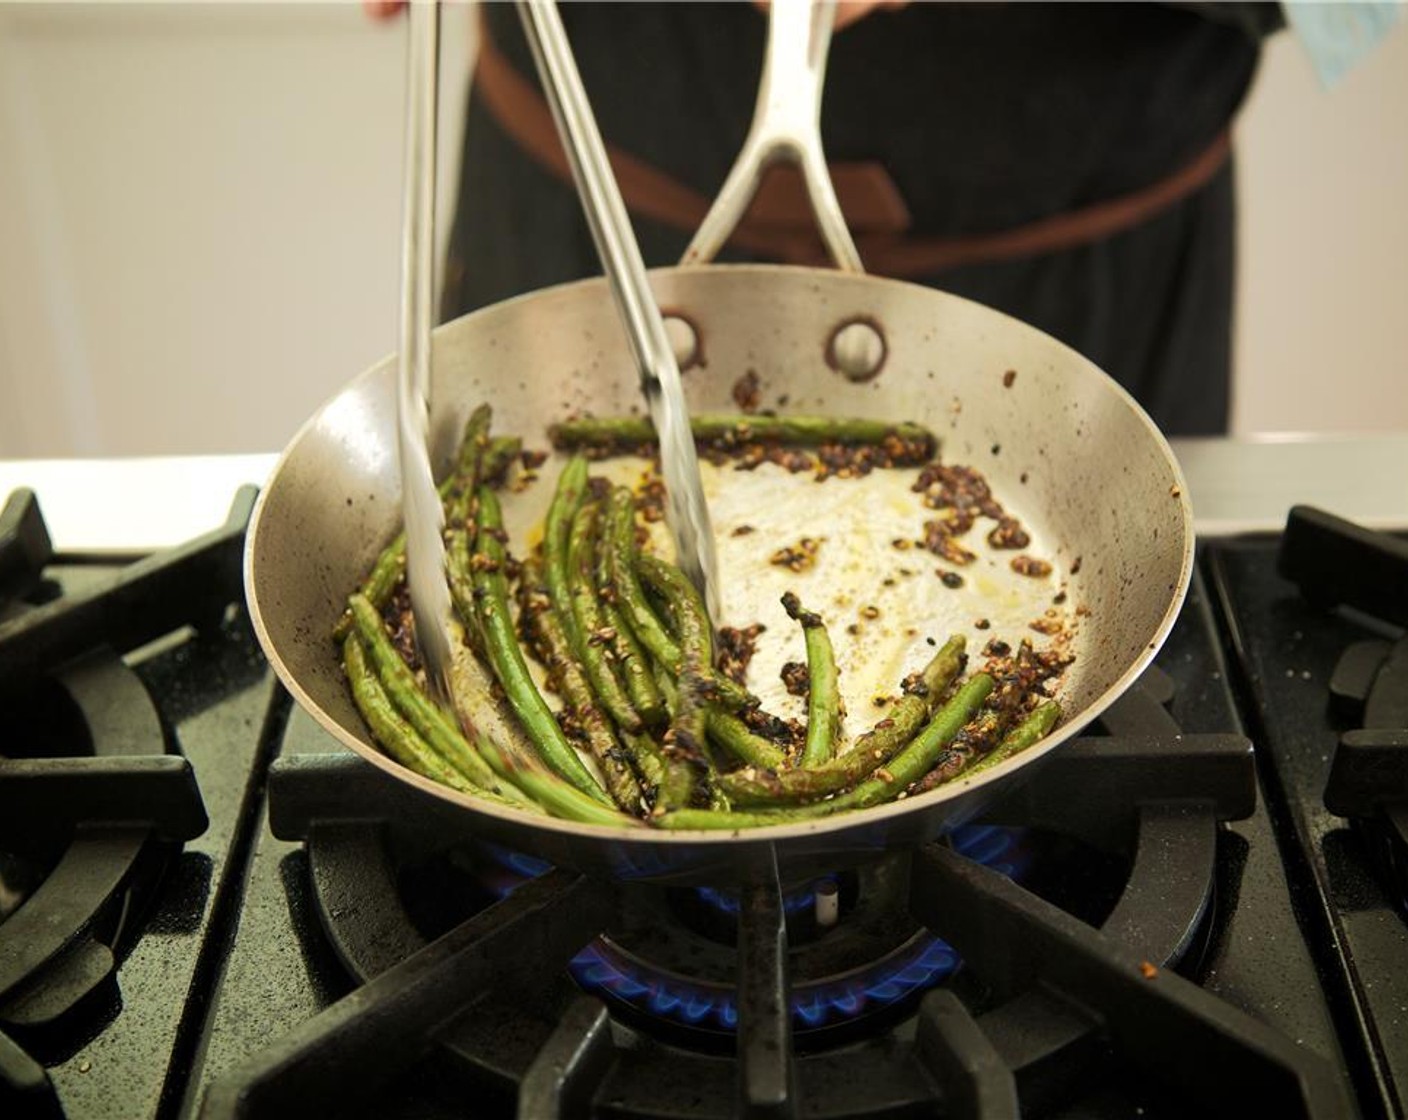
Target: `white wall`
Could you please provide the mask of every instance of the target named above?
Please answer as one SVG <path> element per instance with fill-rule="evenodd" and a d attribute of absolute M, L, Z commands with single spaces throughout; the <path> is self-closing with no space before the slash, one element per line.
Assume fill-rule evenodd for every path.
<path fill-rule="evenodd" d="M 373 25 L 356 5 L 0 5 L 0 456 L 275 450 L 333 389 L 395 347 L 405 40 L 400 24 Z M 450 9 L 443 27 L 445 120 L 459 121 L 469 49 L 468 11 Z M 452 196 L 455 161 L 445 159 L 440 196 Z M 445 151 L 458 150 L 458 132 L 446 128 Z"/>
<path fill-rule="evenodd" d="M 1401 25 L 1333 91 L 1324 92 L 1299 44 L 1288 33 L 1274 37 L 1238 132 L 1241 218 L 1240 304 L 1235 356 L 1238 377 L 1233 423 L 1238 431 L 1341 430 L 1408 430 L 1408 25 Z"/>
<path fill-rule="evenodd" d="M 324 397 L 394 346 L 403 51 L 400 25 L 374 25 L 357 6 L 0 5 L 0 457 L 276 450 Z M 1408 142 L 1408 31 L 1401 30 L 1335 93 L 1323 95 L 1288 35 L 1275 42 L 1240 133 L 1245 213 L 1237 429 L 1408 429 Z M 469 13 L 451 8 L 445 30 L 444 119 L 456 121 L 469 52 Z M 442 159 L 442 199 L 451 193 L 454 160 Z M 457 152 L 458 136 L 449 134 L 442 150 Z"/>

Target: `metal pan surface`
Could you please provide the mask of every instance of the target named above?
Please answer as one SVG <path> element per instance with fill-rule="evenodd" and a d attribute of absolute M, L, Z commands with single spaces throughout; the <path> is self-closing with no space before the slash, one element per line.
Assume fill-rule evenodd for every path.
<path fill-rule="evenodd" d="M 360 376 L 319 410 L 286 449 L 256 507 L 246 549 L 246 589 L 256 630 L 273 667 L 296 700 L 340 741 L 392 776 L 463 808 L 466 833 L 536 854 L 558 865 L 624 877 L 729 880 L 773 850 L 784 876 L 855 862 L 881 850 L 924 842 L 976 814 L 1019 772 L 1024 775 L 1113 701 L 1152 659 L 1178 612 L 1190 579 L 1193 547 L 1191 511 L 1179 469 L 1163 437 L 1127 393 L 1089 361 L 1038 330 L 970 301 L 904 282 L 794 267 L 753 265 L 655 270 L 650 277 L 660 305 L 692 326 L 699 358 L 683 375 L 692 411 L 732 411 L 734 383 L 749 371 L 757 375 L 763 405 L 780 411 L 918 421 L 939 435 L 943 461 L 976 466 L 1033 537 L 1027 551 L 1054 564 L 1045 581 L 1011 574 L 1008 553 L 980 553 L 959 589 L 945 587 L 917 552 L 908 566 L 917 573 L 884 586 L 884 573 L 907 564 L 892 547 L 900 525 L 918 523 L 906 479 L 816 482 L 759 470 L 744 488 L 715 470 L 706 479 L 719 537 L 725 623 L 765 622 L 757 664 L 800 658 L 801 639 L 776 605 L 778 586 L 792 586 L 831 623 L 853 730 L 869 724 L 868 698 L 923 662 L 923 637 L 967 632 L 971 651 L 995 634 L 1015 641 L 1063 589 L 1075 658 L 1061 684 L 1064 721 L 1043 743 L 996 767 L 926 794 L 856 813 L 741 833 L 665 833 L 645 828 L 604 828 L 530 816 L 464 797 L 401 768 L 376 748 L 350 699 L 330 635 L 350 591 L 399 527 L 400 501 L 395 449 L 394 362 L 389 359 Z M 603 280 L 556 287 L 486 308 L 440 328 L 435 335 L 433 458 L 443 472 L 468 412 L 482 401 L 493 405 L 495 431 L 522 435 L 529 446 L 546 448 L 548 426 L 575 413 L 613 414 L 640 410 L 636 375 Z M 886 350 L 878 374 L 854 382 L 827 360 L 837 331 L 858 320 L 878 327 Z M 506 503 L 510 533 L 520 545 L 547 502 L 561 457 L 552 458 L 535 483 Z M 800 576 L 780 571 L 760 558 L 767 543 L 787 535 L 824 538 L 815 569 Z M 850 635 L 842 614 L 865 607 L 878 612 Z M 766 700 L 781 707 L 794 700 L 758 678 Z M 758 531 L 735 539 L 730 528 L 744 521 Z M 609 469 L 638 473 L 640 461 L 622 461 Z M 874 587 L 863 603 L 855 588 Z"/>

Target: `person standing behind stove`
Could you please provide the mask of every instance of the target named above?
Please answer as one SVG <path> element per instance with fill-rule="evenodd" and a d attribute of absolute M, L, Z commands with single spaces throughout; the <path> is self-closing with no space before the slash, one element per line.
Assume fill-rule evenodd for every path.
<path fill-rule="evenodd" d="M 1170 436 L 1223 434 L 1229 419 L 1235 211 L 1230 127 L 1256 72 L 1262 38 L 1283 23 L 1276 4 L 886 4 L 841 5 L 830 51 L 822 129 L 837 191 L 868 272 L 928 284 L 1003 310 L 1067 342 L 1119 380 Z M 676 263 L 741 147 L 751 119 L 768 25 L 762 4 L 562 4 L 560 10 L 648 266 Z M 446 266 L 442 313 L 447 319 L 521 293 L 601 272 L 513 4 L 482 7 L 479 54 L 468 102 L 458 201 Z M 798 177 L 789 171 L 774 171 L 721 259 L 826 263 Z"/>

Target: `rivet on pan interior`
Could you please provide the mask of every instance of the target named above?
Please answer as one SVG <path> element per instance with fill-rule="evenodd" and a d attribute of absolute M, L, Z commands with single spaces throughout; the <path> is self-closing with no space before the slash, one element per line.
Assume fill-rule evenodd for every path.
<path fill-rule="evenodd" d="M 888 353 L 886 342 L 878 323 L 868 317 L 855 317 L 839 324 L 827 342 L 826 359 L 829 365 L 852 381 L 861 382 L 871 379 L 880 372 Z"/>
<path fill-rule="evenodd" d="M 664 311 L 663 315 L 665 331 L 670 342 L 679 368 L 681 372 L 698 365 L 703 365 L 702 350 L 698 329 L 691 320 L 678 311 Z"/>

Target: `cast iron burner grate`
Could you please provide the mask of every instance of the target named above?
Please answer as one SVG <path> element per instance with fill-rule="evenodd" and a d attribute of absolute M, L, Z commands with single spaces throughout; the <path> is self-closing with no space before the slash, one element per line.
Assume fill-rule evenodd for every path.
<path fill-rule="evenodd" d="M 735 1052 L 725 1055 L 677 1045 L 612 1015 L 606 1003 L 569 980 L 568 963 L 597 938 L 619 928 L 637 886 L 548 870 L 429 942 L 407 910 L 394 853 L 411 820 L 425 834 L 463 835 L 457 811 L 347 755 L 291 755 L 276 763 L 270 778 L 270 824 L 277 837 L 304 840 L 319 917 L 338 956 L 362 985 L 210 1085 L 200 1114 L 210 1119 L 288 1114 L 312 1099 L 329 1111 L 363 1102 L 435 1051 L 458 1072 L 481 1115 L 492 1099 L 527 1117 L 928 1116 L 1004 1117 L 1047 1110 L 1068 1097 L 1078 1079 L 1114 1059 L 1177 1097 L 1222 1112 L 1241 1107 L 1276 1116 L 1341 1116 L 1350 1112 L 1344 1089 L 1329 1064 L 1172 971 L 1192 955 L 1211 899 L 1219 822 L 1251 814 L 1256 791 L 1250 744 L 1239 736 L 1182 734 L 1161 705 L 1172 689 L 1156 672 L 1106 713 L 1105 736 L 1088 735 L 1051 756 L 1039 781 L 1020 786 L 992 811 L 988 824 L 1056 832 L 1125 858 L 1128 877 L 1098 929 L 941 843 L 902 856 L 897 873 L 909 918 L 959 952 L 966 963 L 953 986 L 925 992 L 913 1017 L 868 1037 L 808 1053 L 795 1046 L 785 895 L 773 867 L 741 892 L 737 911 Z"/>
<path fill-rule="evenodd" d="M 1342 728 L 1324 794 L 1325 807 L 1337 815 L 1351 819 L 1400 912 L 1408 916 L 1408 634 L 1393 640 L 1369 638 L 1352 642 L 1341 653 L 1329 682 L 1331 715 Z M 1296 582 L 1307 601 L 1324 610 L 1345 604 L 1391 626 L 1408 627 L 1408 542 L 1368 530 L 1308 506 L 1292 509 L 1277 561 L 1282 573 Z"/>
<path fill-rule="evenodd" d="M 62 1114 L 41 1060 L 88 1036 L 72 1028 L 75 1017 L 115 1014 L 114 973 L 131 944 L 172 852 L 204 831 L 208 820 L 190 765 L 179 753 L 151 695 L 121 655 L 182 626 L 217 624 L 240 593 L 240 555 L 253 492 L 241 493 L 224 527 L 183 547 L 130 565 L 109 581 L 57 599 L 42 576 L 53 555 L 35 495 L 22 489 L 11 496 L 0 516 L 0 696 L 7 731 L 0 762 L 0 1113 L 13 1106 L 20 1116 Z"/>

